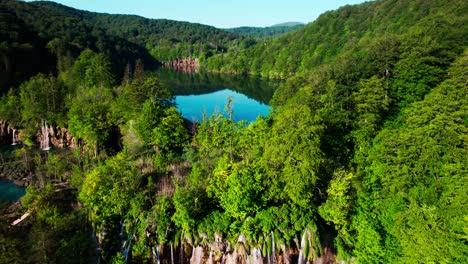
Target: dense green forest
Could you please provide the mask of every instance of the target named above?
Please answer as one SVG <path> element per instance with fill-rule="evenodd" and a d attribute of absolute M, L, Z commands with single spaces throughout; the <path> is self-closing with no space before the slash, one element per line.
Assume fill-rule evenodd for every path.
<path fill-rule="evenodd" d="M 198 58 L 202 60 L 215 54 L 225 52 L 230 48 L 234 49 L 245 48 L 255 43 L 253 39 L 234 34 L 209 26 L 191 23 L 159 19 L 147 19 L 142 17 L 127 15 L 113 15 L 96 13 L 78 10 L 55 3 L 38 1 L 29 3 L 13 0 L 1 0 L 0 5 L 0 56 L 2 57 L 0 83 L 4 87 L 10 85 L 17 85 L 26 79 L 39 72 L 48 73 L 57 71 L 56 66 L 60 68 L 69 67 L 71 63 L 83 50 L 88 49 L 108 55 L 112 62 L 113 72 L 118 75 L 122 75 L 127 64 L 134 66 L 137 59 L 141 59 L 147 69 L 157 67 L 161 61 L 170 61 L 178 58 L 189 57 Z M 41 56 L 30 56 L 37 53 Z M 59 60 L 58 65 L 53 60 Z"/>
<path fill-rule="evenodd" d="M 257 39 L 271 37 L 277 37 L 285 34 L 291 32 L 296 31 L 301 28 L 304 27 L 304 23 L 294 22 L 288 22 L 266 27 L 252 27 L 246 26 L 234 28 L 225 29 L 229 32 L 241 35 L 249 36 Z"/>
<path fill-rule="evenodd" d="M 348 6 L 322 14 L 317 20 L 298 31 L 277 39 L 267 40 L 261 44 L 242 50 L 224 55 L 215 56 L 208 61 L 207 69 L 224 72 L 248 73 L 275 78 L 288 78 L 299 72 L 306 72 L 320 65 L 335 62 L 344 67 L 362 67 L 355 72 L 368 73 L 372 66 L 384 68 L 382 59 L 393 60 L 398 59 L 391 56 L 398 44 L 419 46 L 423 43 L 411 43 L 420 40 L 427 41 L 428 48 L 439 49 L 436 45 L 460 50 L 467 44 L 465 18 L 467 11 L 465 1 L 421 1 L 375 1 L 358 5 Z M 450 54 L 440 54 L 442 61 L 450 57 Z M 388 58 L 383 57 L 386 52 Z"/>
<path fill-rule="evenodd" d="M 79 55 L 68 57 L 36 47 L 53 65 L 40 65 L 57 71 L 50 74 L 39 73 L 4 93 L 0 100 L 0 119 L 19 129 L 21 145 L 14 147 L 2 145 L 1 172 L 28 177 L 29 188 L 14 216 L 30 211 L 31 216 L 13 228 L 6 205 L 1 205 L 0 232 L 0 263 L 94 263 L 167 263 L 196 262 L 198 254 L 205 261 L 239 263 L 262 261 L 270 263 L 304 263 L 312 261 L 358 263 L 468 263 L 468 3 L 460 0 L 439 1 L 377 0 L 328 12 L 300 30 L 275 39 L 267 39 L 231 49 L 202 61 L 204 68 L 214 71 L 258 75 L 285 79 L 273 95 L 271 115 L 249 123 L 232 121 L 232 104 L 228 98 L 224 113 L 207 117 L 197 125 L 184 120 L 177 111 L 173 96 L 155 75 L 145 72 L 142 60 L 119 75 L 113 69 L 118 65 L 109 52 L 82 45 Z M 47 38 L 32 33 L 26 18 L 5 15 L 10 37 L 18 41 L 6 53 L 21 59 L 34 48 L 19 43 L 39 43 Z M 37 148 L 36 139 L 45 122 L 69 131 L 77 141 L 75 148 L 44 151 Z M 123 25 L 101 33 L 139 46 L 139 35 L 117 30 Z M 132 17 L 103 15 L 101 24 L 110 25 Z M 25 7 L 24 3 L 6 1 L 11 14 Z M 50 8 L 51 4 L 33 4 L 37 12 Z M 179 34 L 176 26 L 163 35 Z M 204 42 L 194 39 L 194 46 Z"/>

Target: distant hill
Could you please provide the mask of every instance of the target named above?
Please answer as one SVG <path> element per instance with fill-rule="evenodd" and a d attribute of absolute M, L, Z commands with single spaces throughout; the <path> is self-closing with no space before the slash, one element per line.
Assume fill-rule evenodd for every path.
<path fill-rule="evenodd" d="M 287 33 L 293 32 L 305 26 L 305 24 L 298 22 L 286 22 L 284 23 L 276 24 L 269 27 L 248 27 L 248 26 L 233 28 L 226 29 L 226 31 L 237 34 L 250 37 L 259 38 L 274 37 L 283 35 Z"/>
<path fill-rule="evenodd" d="M 304 26 L 305 24 L 301 22 L 283 22 L 285 23 L 281 23 L 270 26 L 271 27 L 292 27 L 301 25 Z"/>

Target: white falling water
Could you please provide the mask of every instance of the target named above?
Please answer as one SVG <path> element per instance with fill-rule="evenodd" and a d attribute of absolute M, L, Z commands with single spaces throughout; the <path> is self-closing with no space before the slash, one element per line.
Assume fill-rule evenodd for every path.
<path fill-rule="evenodd" d="M 160 264 L 161 263 L 160 259 L 160 255 L 159 246 L 155 246 L 155 248 L 153 245 L 152 249 L 153 259 L 155 259 L 157 264 Z"/>
<path fill-rule="evenodd" d="M 124 221 L 121 226 L 120 237 L 122 242 L 121 251 L 122 255 L 124 258 L 124 263 L 128 263 L 129 252 L 130 252 L 132 242 L 133 234 L 134 233 L 127 233 L 125 230 L 126 222 Z"/>
<path fill-rule="evenodd" d="M 101 248 L 99 243 L 94 229 L 93 228 L 91 235 L 91 239 L 92 239 L 95 250 L 96 256 L 96 260 L 97 264 L 100 264 L 101 254 Z"/>
<path fill-rule="evenodd" d="M 209 264 L 213 264 L 214 263 L 213 260 L 213 252 L 211 249 L 210 252 L 209 257 L 207 263 Z"/>
<path fill-rule="evenodd" d="M 173 245 L 171 242 L 170 246 L 171 254 L 171 264 L 174 264 L 174 252 Z"/>
<path fill-rule="evenodd" d="M 17 145 L 16 138 L 16 129 L 12 128 L 12 143 L 13 147 L 15 145 Z"/>
<path fill-rule="evenodd" d="M 275 264 L 276 262 L 276 248 L 275 239 L 273 231 L 271 232 L 272 240 L 272 263 Z"/>
<path fill-rule="evenodd" d="M 184 254 L 184 244 L 182 239 L 181 238 L 180 251 L 180 258 L 179 263 L 182 264 L 183 264 L 184 258 L 183 260 Z"/>
<path fill-rule="evenodd" d="M 261 251 L 259 248 L 253 248 L 252 253 L 250 257 L 250 263 L 253 264 L 263 264 L 262 252 Z"/>
<path fill-rule="evenodd" d="M 307 231 L 305 231 L 302 237 L 301 242 L 301 247 L 298 260 L 298 264 L 302 264 L 305 263 L 305 259 L 306 257 L 304 253 L 307 241 L 306 237 Z"/>
<path fill-rule="evenodd" d="M 41 128 L 42 139 L 41 140 L 41 149 L 44 150 L 50 150 L 49 141 L 49 130 L 47 124 L 48 123 L 44 120 L 43 120 Z"/>

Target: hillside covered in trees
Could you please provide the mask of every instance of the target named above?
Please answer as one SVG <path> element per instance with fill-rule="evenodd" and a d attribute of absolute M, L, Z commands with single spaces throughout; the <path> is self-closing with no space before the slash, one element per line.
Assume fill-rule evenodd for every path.
<path fill-rule="evenodd" d="M 84 49 L 63 68 L 59 58 L 56 74 L 38 74 L 5 93 L 0 100 L 0 119 L 18 130 L 22 144 L 12 147 L 3 145 L 1 173 L 25 178 L 29 185 L 18 209 L 0 218 L 0 263 L 93 263 L 99 260 L 104 263 L 309 263 L 467 263 L 468 257 L 468 3 L 460 0 L 377 0 L 328 12 L 298 31 L 278 38 L 261 40 L 246 47 L 237 46 L 202 61 L 202 66 L 211 71 L 258 75 L 285 79 L 273 96 L 271 115 L 249 123 L 232 121 L 232 103 L 228 98 L 225 111 L 195 124 L 182 119 L 175 107 L 173 97 L 154 75 L 146 72 L 141 62 L 120 76 L 112 72 L 115 62 L 107 52 Z M 68 149 L 54 148 L 46 152 L 35 147 L 38 138 L 51 137 L 50 131 L 66 131 L 72 135 Z M 138 45 L 138 35 L 117 31 L 102 32 Z M 10 223 L 23 213 L 31 215 L 13 228 Z M 30 32 L 27 24 L 12 22 L 18 31 Z M 21 43 L 31 41 L 25 34 L 13 35 Z M 11 144 L 9 128 L 1 140 Z"/>
<path fill-rule="evenodd" d="M 141 59 L 147 68 L 155 68 L 161 61 L 171 61 L 178 58 L 190 57 L 202 59 L 209 57 L 215 54 L 225 52 L 230 48 L 246 47 L 256 42 L 251 39 L 234 34 L 209 26 L 185 22 L 181 22 L 161 19 L 151 19 L 130 15 L 110 15 L 83 11 L 71 8 L 52 2 L 40 1 L 28 3 L 14 0 L 1 0 L 0 5 L 0 52 L 2 59 L 0 81 L 1 86 L 17 85 L 26 78 L 39 72 L 47 73 L 55 70 L 55 60 L 59 61 L 58 67 L 69 67 L 71 63 L 83 50 L 88 49 L 105 54 L 111 58 L 114 73 L 121 75 L 129 62 L 133 67 L 136 60 Z"/>
<path fill-rule="evenodd" d="M 278 39 L 268 40 L 241 51 L 215 56 L 208 61 L 207 69 L 224 72 L 246 73 L 275 78 L 288 78 L 298 72 L 306 72 L 320 65 L 340 60 L 343 67 L 361 67 L 357 72 L 372 70 L 363 68 L 371 59 L 371 65 L 386 62 L 374 56 L 391 56 L 395 48 L 392 42 L 398 40 L 404 44 L 421 46 L 423 43 L 415 43 L 423 38 L 432 43 L 425 43 L 428 48 L 438 49 L 441 45 L 460 50 L 466 45 L 466 6 L 464 1 L 375 1 L 358 5 L 348 6 L 322 14 L 317 20 L 296 32 Z M 445 60 L 447 54 L 440 54 Z M 385 39 L 387 43 L 379 45 Z"/>
<path fill-rule="evenodd" d="M 291 32 L 296 31 L 301 28 L 305 25 L 303 23 L 295 22 L 288 22 L 266 27 L 252 27 L 246 26 L 234 28 L 225 29 L 229 32 L 241 35 L 249 36 L 255 38 L 259 39 L 257 38 L 277 37 L 285 34 Z"/>

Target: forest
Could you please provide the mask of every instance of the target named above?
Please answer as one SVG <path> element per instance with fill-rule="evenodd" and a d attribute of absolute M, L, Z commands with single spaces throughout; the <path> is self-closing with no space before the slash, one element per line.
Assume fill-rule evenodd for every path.
<path fill-rule="evenodd" d="M 249 36 L 257 39 L 277 37 L 283 35 L 287 33 L 296 31 L 304 26 L 304 24 L 299 22 L 288 22 L 274 25 L 267 27 L 252 27 L 246 26 L 234 28 L 225 29 L 229 32 L 246 36 Z"/>
<path fill-rule="evenodd" d="M 26 194 L 16 205 L 0 204 L 0 263 L 400 263 L 468 263 L 468 2 L 460 0 L 376 0 L 327 12 L 305 27 L 278 37 L 256 39 L 197 24 L 143 19 L 139 17 L 90 13 L 47 2 L 23 2 L 8 0 L 0 2 L 0 54 L 5 62 L 1 65 L 0 132 L 0 176 L 27 185 Z M 224 110 L 197 123 L 182 118 L 166 85 L 148 70 L 154 63 L 189 56 L 198 56 L 203 70 L 236 75 L 248 74 L 283 80 L 269 103 L 273 108 L 269 116 L 250 123 L 233 121 L 233 104 L 228 97 Z M 29 215 L 14 227 L 11 223 L 25 214 Z"/>

